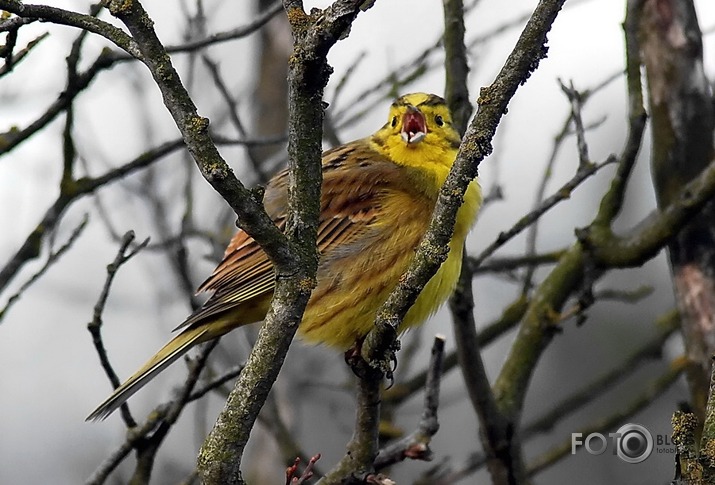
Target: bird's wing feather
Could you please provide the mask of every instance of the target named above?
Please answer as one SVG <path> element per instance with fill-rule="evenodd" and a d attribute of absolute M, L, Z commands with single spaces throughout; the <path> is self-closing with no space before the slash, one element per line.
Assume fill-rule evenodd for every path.
<path fill-rule="evenodd" d="M 176 336 L 160 350 L 140 369 L 120 386 L 84 420 L 88 421 L 103 420 L 114 411 L 155 376 L 184 354 L 204 337 L 209 329 L 190 329 Z"/>
<path fill-rule="evenodd" d="M 322 256 L 356 240 L 366 233 L 379 216 L 385 186 L 395 186 L 400 174 L 398 167 L 369 147 L 368 141 L 361 140 L 325 152 L 323 158 L 323 177 L 320 218 L 317 233 L 317 247 Z M 200 323 L 208 317 L 227 311 L 252 298 L 272 292 L 274 288 L 274 277 L 273 266 L 262 249 L 248 234 L 240 229 L 230 243 L 222 261 L 208 279 L 197 290 L 215 292 L 203 306 L 183 322 L 177 329 Z M 267 185 L 264 200 L 267 211 L 279 228 L 284 229 L 286 223 L 288 171 L 281 171 Z"/>

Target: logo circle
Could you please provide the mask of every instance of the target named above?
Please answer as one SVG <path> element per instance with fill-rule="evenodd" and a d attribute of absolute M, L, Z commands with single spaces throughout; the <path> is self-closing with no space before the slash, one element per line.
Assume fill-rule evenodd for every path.
<path fill-rule="evenodd" d="M 644 427 L 637 424 L 630 423 L 622 426 L 617 432 L 618 439 L 616 445 L 618 457 L 625 462 L 633 464 L 640 463 L 649 457 L 653 450 L 653 439 L 651 433 Z"/>

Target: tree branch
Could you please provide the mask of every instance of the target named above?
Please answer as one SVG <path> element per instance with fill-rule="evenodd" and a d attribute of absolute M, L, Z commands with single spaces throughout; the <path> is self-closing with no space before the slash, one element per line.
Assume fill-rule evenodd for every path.
<path fill-rule="evenodd" d="M 648 81 L 648 97 L 652 120 L 652 157 L 651 170 L 659 208 L 667 206 L 685 185 L 715 160 L 714 153 L 715 110 L 713 106 L 712 89 L 703 66 L 703 42 L 694 3 L 688 0 L 646 1 L 640 4 L 638 24 L 642 47 L 642 58 Z M 677 304 L 682 314 L 682 327 L 687 354 L 691 362 L 687 375 L 693 409 L 700 420 L 704 417 L 710 378 L 711 357 L 715 351 L 715 241 L 715 201 L 704 204 L 700 210 L 667 244 Z"/>
<path fill-rule="evenodd" d="M 127 253 L 127 250 L 136 237 L 133 231 L 128 231 L 123 237 L 117 254 L 113 262 L 107 266 L 107 276 L 103 287 L 94 309 L 92 321 L 86 325 L 90 333 L 101 364 L 115 390 L 121 383 L 110 362 L 102 339 L 101 330 L 103 323 L 102 316 L 109 294 L 112 283 L 120 267 L 148 244 L 149 238 L 145 239 L 144 241 Z M 121 414 L 128 428 L 134 428 L 137 424 L 131 415 L 128 407 L 125 402 L 121 407 Z"/>
<path fill-rule="evenodd" d="M 74 243 L 83 232 L 89 220 L 86 214 L 82 220 L 73 231 L 65 243 L 56 250 L 50 249 L 50 253 L 42 267 L 25 282 L 21 286 L 16 293 L 10 296 L 5 306 L 0 311 L 0 324 L 13 304 L 21 297 L 22 293 L 41 277 L 67 250 L 71 248 Z"/>
<path fill-rule="evenodd" d="M 428 461 L 432 459 L 432 452 L 429 447 L 430 440 L 438 432 L 439 426 L 437 413 L 439 404 L 439 395 L 444 355 L 445 336 L 436 335 L 433 343 L 425 386 L 425 393 L 422 416 L 416 430 L 410 434 L 380 450 L 374 462 L 375 469 L 380 470 L 402 461 L 407 458 Z"/>
<path fill-rule="evenodd" d="M 619 410 L 578 430 L 585 436 L 591 433 L 603 433 L 614 428 L 649 405 L 676 381 L 685 369 L 685 359 L 681 357 L 673 360 L 665 372 L 648 383 L 644 390 Z M 571 456 L 572 446 L 572 438 L 570 435 L 566 440 L 534 459 L 528 466 L 528 476 L 533 476 L 556 463 L 561 459 Z"/>
<path fill-rule="evenodd" d="M 17 0 L 0 0 L 0 10 L 4 10 L 26 19 L 37 19 L 74 27 L 97 34 L 109 40 L 132 56 L 138 59 L 142 59 L 142 54 L 134 40 L 122 30 L 93 16 L 44 5 L 25 4 Z"/>
<path fill-rule="evenodd" d="M 380 415 L 382 373 L 371 367 L 363 360 L 359 360 L 356 364 L 359 376 L 356 394 L 356 419 L 353 437 L 347 446 L 347 453 L 316 485 L 335 485 L 342 484 L 355 485 L 365 483 L 367 479 L 374 472 L 374 461 L 378 453 L 378 430 Z"/>
<path fill-rule="evenodd" d="M 303 10 L 301 2 L 285 0 L 284 5 L 294 37 L 294 50 L 289 75 L 289 197 L 290 217 L 286 229 L 292 262 L 275 260 L 277 278 L 273 301 L 247 363 L 219 418 L 204 444 L 199 455 L 199 471 L 206 484 L 243 484 L 240 467 L 243 451 L 256 418 L 279 371 L 302 315 L 315 281 L 317 258 L 315 246 L 322 172 L 320 163 L 323 113 L 322 95 L 330 73 L 326 58 L 329 49 L 346 33 L 359 10 L 360 1 L 339 0 L 321 12 L 313 11 L 309 17 Z"/>
<path fill-rule="evenodd" d="M 559 422 L 579 408 L 588 404 L 637 370 L 648 359 L 661 358 L 663 346 L 669 337 L 677 330 L 679 323 L 679 315 L 674 309 L 659 318 L 656 323 L 658 333 L 639 347 L 611 370 L 590 383 L 582 389 L 575 392 L 562 401 L 554 403 L 549 411 L 524 426 L 522 434 L 524 440 L 528 439 L 537 434 L 551 430 Z"/>
<path fill-rule="evenodd" d="M 535 291 L 519 332 L 505 363 L 494 385 L 495 394 L 501 410 L 518 422 L 521 412 L 529 381 L 539 358 L 553 336 L 556 324 L 560 321 L 559 313 L 566 300 L 582 285 L 586 263 L 582 242 L 573 246 L 567 251 L 556 266 Z M 639 70 L 632 66 L 633 56 L 638 56 L 637 39 L 632 39 L 633 32 L 626 28 L 626 40 L 628 55 L 628 79 L 631 123 L 629 137 L 619 159 L 619 167 L 609 190 L 602 199 L 600 209 L 588 231 L 607 226 L 610 230 L 610 223 L 620 210 L 626 183 L 640 146 L 645 118 L 642 108 Z M 590 275 L 593 282 L 601 273 Z"/>
<path fill-rule="evenodd" d="M 386 356 L 395 346 L 396 330 L 406 313 L 428 281 L 446 258 L 456 216 L 468 184 L 476 177 L 479 163 L 492 152 L 491 142 L 499 122 L 518 87 L 525 82 L 546 54 L 546 36 L 565 0 L 541 0 L 537 6 L 505 64 L 490 87 L 482 89 L 478 103 L 478 111 L 469 128 L 462 143 L 456 160 L 440 193 L 429 228 L 418 248 L 413 264 L 378 313 L 375 328 L 366 336 L 362 354 L 371 362 L 384 363 Z"/>
<path fill-rule="evenodd" d="M 144 153 L 135 159 L 96 178 L 84 177 L 74 181 L 68 180 L 67 173 L 63 174 L 59 195 L 53 204 L 48 208 L 43 217 L 32 232 L 28 235 L 21 247 L 10 259 L 0 271 L 0 292 L 4 290 L 23 266 L 29 261 L 39 256 L 43 238 L 57 226 L 65 210 L 75 201 L 83 196 L 87 195 L 104 186 L 153 163 L 183 146 L 183 140 L 175 140 L 163 144 Z"/>

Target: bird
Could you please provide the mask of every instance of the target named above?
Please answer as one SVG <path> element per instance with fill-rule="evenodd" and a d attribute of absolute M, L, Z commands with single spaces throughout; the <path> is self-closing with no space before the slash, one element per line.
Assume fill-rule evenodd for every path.
<path fill-rule="evenodd" d="M 439 192 L 455 160 L 461 140 L 445 100 L 435 94 L 414 93 L 400 96 L 390 105 L 387 122 L 372 135 L 325 151 L 322 156 L 322 183 L 317 238 L 319 260 L 315 286 L 307 305 L 297 333 L 304 341 L 346 350 L 365 337 L 372 327 L 378 310 L 387 299 L 414 258 L 416 250 L 429 225 Z M 275 277 L 272 264 L 260 246 L 240 228 L 226 247 L 223 259 L 196 292 L 213 292 L 204 304 L 174 330 L 180 332 L 122 384 L 88 416 L 87 420 L 103 420 L 160 372 L 197 344 L 214 339 L 238 327 L 264 320 L 273 294 Z M 469 184 L 458 212 L 447 258 L 427 284 L 403 319 L 399 332 L 423 322 L 440 307 L 454 290 L 460 271 L 466 237 L 475 222 L 482 195 L 476 179 Z M 279 228 L 285 229 L 288 213 L 288 171 L 283 169 L 266 184 L 263 203 L 268 214 Z"/>

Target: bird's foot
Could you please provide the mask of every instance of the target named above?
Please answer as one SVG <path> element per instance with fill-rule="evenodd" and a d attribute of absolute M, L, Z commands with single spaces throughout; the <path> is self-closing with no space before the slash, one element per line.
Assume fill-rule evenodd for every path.
<path fill-rule="evenodd" d="M 394 372 L 397 368 L 397 362 L 396 351 L 399 350 L 399 341 L 395 341 L 393 345 L 384 351 L 382 358 L 376 359 L 363 355 L 363 348 L 364 338 L 359 338 L 352 347 L 345 352 L 345 362 L 351 369 L 356 376 L 362 379 L 369 377 L 375 378 L 378 373 L 380 377 L 384 376 L 389 382 L 388 388 L 394 384 Z"/>

